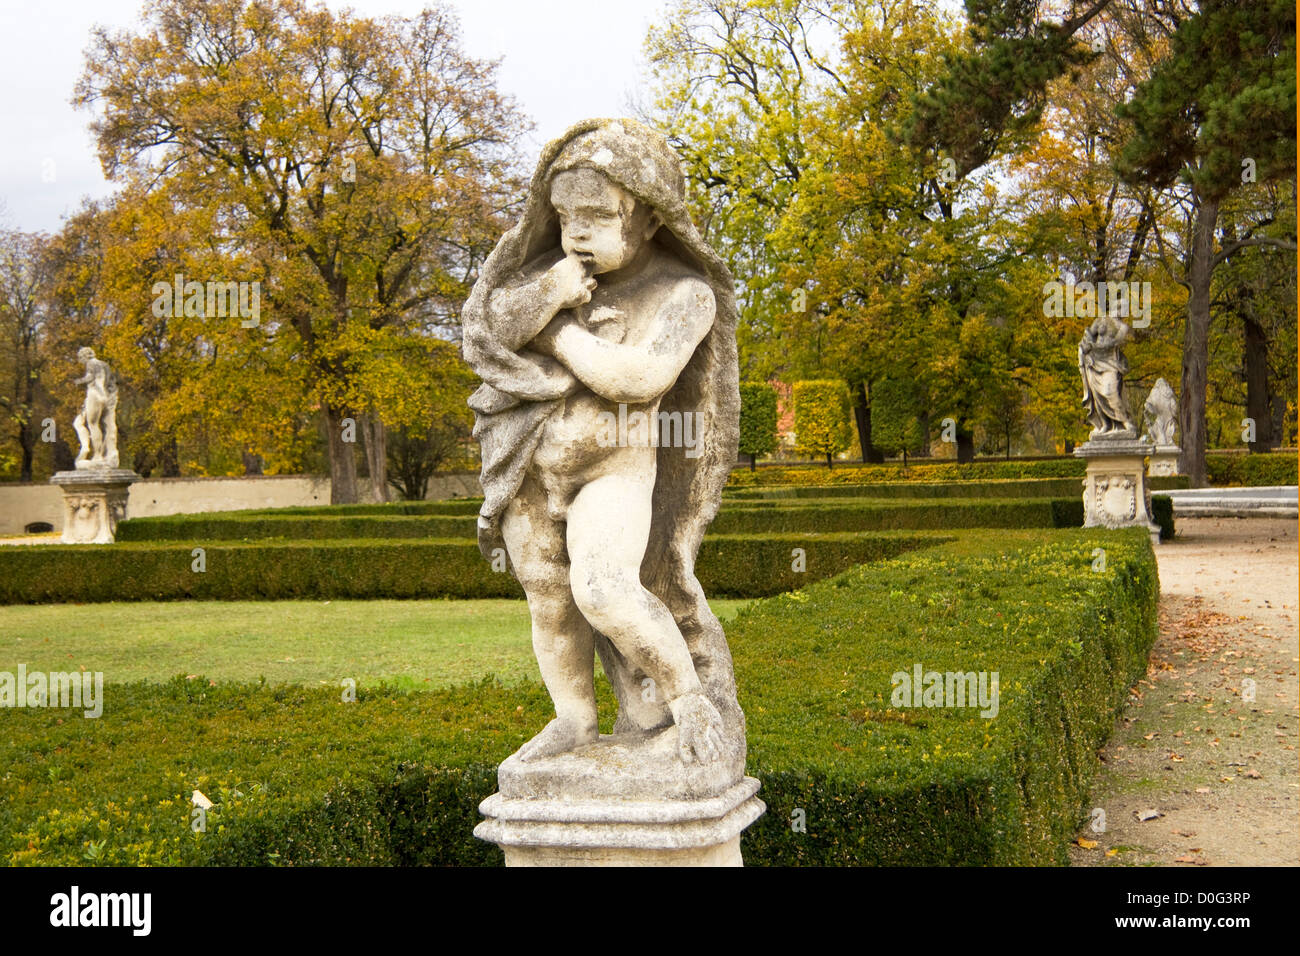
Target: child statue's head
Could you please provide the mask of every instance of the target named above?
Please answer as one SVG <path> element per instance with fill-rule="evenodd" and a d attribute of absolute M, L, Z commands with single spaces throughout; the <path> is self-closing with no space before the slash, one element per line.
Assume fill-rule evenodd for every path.
<path fill-rule="evenodd" d="M 576 167 L 556 173 L 551 182 L 550 201 L 559 218 L 562 249 L 567 254 L 587 261 L 590 275 L 612 272 L 628 266 L 658 229 L 662 221 L 656 212 L 597 170 L 587 167 Z"/>

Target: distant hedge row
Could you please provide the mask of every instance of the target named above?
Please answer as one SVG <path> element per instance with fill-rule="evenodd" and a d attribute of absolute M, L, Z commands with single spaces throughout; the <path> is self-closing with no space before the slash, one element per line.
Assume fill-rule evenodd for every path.
<path fill-rule="evenodd" d="M 516 598 L 524 596 L 511 574 L 485 561 L 472 539 L 337 540 L 202 544 L 120 543 L 109 546 L 15 547 L 0 549 L 0 604 L 193 599 L 240 600 L 427 598 Z M 951 539 L 937 534 L 880 532 L 867 534 L 713 535 L 705 537 L 697 563 L 697 576 L 709 596 L 748 598 L 772 595 L 837 573 L 849 567 Z"/>
<path fill-rule="evenodd" d="M 1081 495 L 1081 478 L 1040 478 L 932 483 L 920 481 L 900 482 L 881 482 L 869 484 L 766 486 L 725 490 L 726 501 L 743 501 L 845 497 L 882 499 L 905 498 L 1051 498 Z M 1153 490 L 1180 489 L 1190 487 L 1187 476 L 1149 478 Z"/>
<path fill-rule="evenodd" d="M 407 516 L 385 514 L 348 514 L 336 516 L 297 515 L 276 513 L 248 514 L 242 512 L 233 514 L 180 515 L 126 520 L 118 525 L 118 542 L 173 541 L 256 541 L 272 539 L 304 540 L 419 538 L 476 538 L 476 518 L 472 516 L 416 514 Z"/>
<path fill-rule="evenodd" d="M 476 515 L 482 503 L 482 498 L 465 498 L 434 501 L 409 501 L 344 505 L 298 506 L 281 508 L 244 510 L 218 513 L 227 515 L 250 516 L 280 515 L 318 517 L 365 515 Z M 183 515 L 178 517 L 201 517 L 204 515 Z"/>
<path fill-rule="evenodd" d="M 1087 788 L 1098 767 L 1097 754 L 1132 683 L 1142 676 L 1156 631 L 1158 581 L 1147 534 L 1128 531 L 1060 531 L 1045 545 L 1028 532 L 968 533 L 958 543 L 868 566 L 752 606 L 727 627 L 748 725 L 749 773 L 760 779 L 768 813 L 744 833 L 742 847 L 747 865 L 1057 865 L 1085 812 Z M 89 720 L 54 709 L 12 710 L 0 741 L 0 860 L 11 865 L 500 865 L 499 850 L 472 837 L 479 802 L 495 789 L 495 765 L 544 725 L 552 710 L 543 688 L 532 683 L 508 687 L 492 682 L 420 693 L 364 688 L 347 704 L 338 689 L 225 685 L 178 678 L 167 685 L 109 685 L 102 718 Z M 920 665 L 926 672 L 998 674 L 998 709 L 899 706 L 893 699 L 894 677 Z M 189 794 L 197 787 L 214 801 L 203 832 L 193 833 Z M 598 689 L 606 732 L 613 706 L 603 680 Z M 1096 547 L 1107 549 L 1106 571 L 1092 570 Z M 805 827 L 791 827 L 796 808 Z"/>
<path fill-rule="evenodd" d="M 829 469 L 824 466 L 804 465 L 785 467 L 763 467 L 754 472 L 738 469 L 731 472 L 728 488 L 745 488 L 789 485 L 826 486 L 896 482 L 940 483 L 1048 478 L 1084 477 L 1087 463 L 1079 457 L 1031 461 L 983 461 L 961 464 L 951 461 L 917 460 L 905 468 L 900 464 L 867 465 L 844 463 Z M 1210 484 L 1217 486 L 1261 486 L 1297 484 L 1297 456 L 1293 451 L 1250 454 L 1212 450 L 1207 455 L 1207 476 Z M 1155 487 L 1185 487 L 1178 483 Z"/>
<path fill-rule="evenodd" d="M 836 496 L 823 500 L 801 497 L 771 501 L 742 499 L 725 504 L 709 530 L 720 535 L 754 535 L 813 532 L 854 532 L 878 530 L 938 530 L 968 528 L 1080 527 L 1083 520 L 1082 495 L 1065 498 L 1016 498 L 852 499 Z M 133 519 L 120 524 L 118 537 L 121 542 L 172 541 L 206 542 L 287 540 L 322 541 L 345 539 L 395 539 L 474 538 L 476 525 L 474 517 L 435 515 L 392 516 L 384 514 L 325 516 L 239 513 Z M 1172 504 L 1166 496 L 1153 496 L 1153 511 L 1166 539 L 1174 534 Z"/>
<path fill-rule="evenodd" d="M 1207 454 L 1207 478 L 1211 486 L 1246 486 L 1250 487 L 1273 486 L 1289 486 L 1297 484 L 1297 455 L 1293 453 L 1270 453 L 1266 454 Z"/>
<path fill-rule="evenodd" d="M 808 464 L 785 467 L 766 466 L 753 471 L 736 469 L 730 473 L 728 487 L 737 488 L 781 485 L 816 485 L 871 484 L 880 482 L 919 481 L 929 483 L 1037 478 L 1083 477 L 1087 466 L 1082 459 L 1063 458 L 1033 461 L 987 461 L 959 464 L 953 460 L 943 461 L 925 460 L 913 461 L 907 468 L 900 463 L 872 465 L 841 463 L 830 468 Z"/>

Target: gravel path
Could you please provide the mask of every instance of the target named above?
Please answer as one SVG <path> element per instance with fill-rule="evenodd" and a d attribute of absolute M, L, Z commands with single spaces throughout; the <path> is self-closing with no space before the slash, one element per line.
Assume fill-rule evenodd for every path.
<path fill-rule="evenodd" d="M 1104 770 L 1093 786 L 1092 812 L 1069 851 L 1072 865 L 1300 865 L 1300 759 L 1298 744 L 1298 525 L 1295 519 L 1179 518 L 1177 538 L 1157 548 L 1161 584 L 1160 631 L 1146 677 L 1134 688 L 1113 737 L 1101 753 Z"/>

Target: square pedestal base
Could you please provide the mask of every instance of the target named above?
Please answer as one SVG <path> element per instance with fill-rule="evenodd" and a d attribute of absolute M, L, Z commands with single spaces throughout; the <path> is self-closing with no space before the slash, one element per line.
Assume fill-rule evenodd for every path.
<path fill-rule="evenodd" d="M 1178 460 L 1180 453 L 1180 448 L 1175 445 L 1168 446 L 1156 445 L 1150 453 L 1149 458 L 1148 476 L 1153 477 L 1163 477 L 1178 475 Z"/>
<path fill-rule="evenodd" d="M 744 776 L 743 742 L 727 749 L 723 758 L 706 765 L 682 763 L 676 753 L 676 727 L 651 732 L 602 736 L 597 742 L 574 751 L 525 763 L 512 755 L 498 771 L 499 792 L 482 801 L 479 812 L 486 818 L 474 830 L 475 836 L 501 846 L 507 866 L 741 866 L 740 833 L 766 811 L 758 797 L 759 780 Z"/>
<path fill-rule="evenodd" d="M 105 468 L 58 472 L 49 481 L 61 487 L 64 497 L 64 520 L 61 542 L 67 544 L 106 544 L 114 542 L 117 522 L 125 517 L 130 483 L 140 479 L 139 475 L 128 469 L 109 469 Z"/>
<path fill-rule="evenodd" d="M 1153 447 L 1149 442 L 1127 439 L 1089 441 L 1075 449 L 1074 454 L 1087 460 L 1087 471 L 1083 482 L 1084 527 L 1105 527 L 1109 529 L 1128 527 L 1145 527 L 1151 533 L 1153 544 L 1158 544 L 1160 529 L 1151 516 L 1150 491 L 1144 459 L 1150 454 Z"/>

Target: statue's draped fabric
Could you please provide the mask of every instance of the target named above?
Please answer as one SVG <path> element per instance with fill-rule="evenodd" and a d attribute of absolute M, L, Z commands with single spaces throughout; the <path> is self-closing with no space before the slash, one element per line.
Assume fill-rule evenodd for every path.
<path fill-rule="evenodd" d="M 1121 349 L 1127 337 L 1127 326 L 1113 319 L 1101 317 L 1086 331 L 1079 347 L 1079 366 L 1084 385 L 1083 403 L 1088 413 L 1088 420 L 1093 427 L 1094 433 L 1101 434 L 1134 429 L 1132 416 L 1123 393 L 1123 379 L 1129 368 Z"/>

